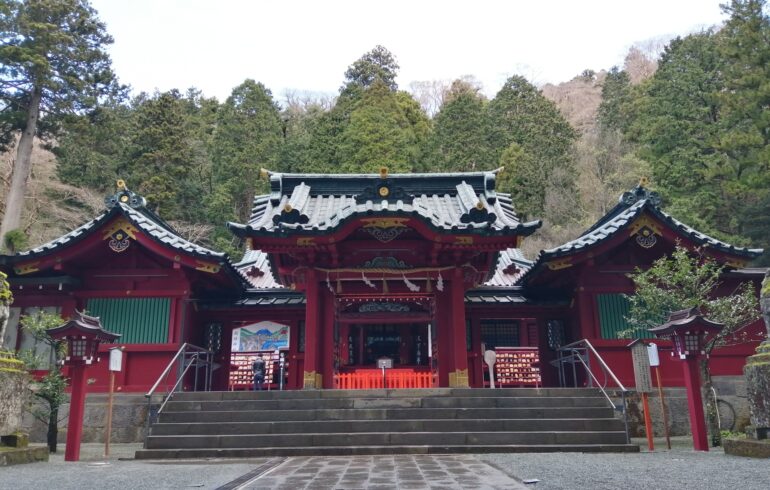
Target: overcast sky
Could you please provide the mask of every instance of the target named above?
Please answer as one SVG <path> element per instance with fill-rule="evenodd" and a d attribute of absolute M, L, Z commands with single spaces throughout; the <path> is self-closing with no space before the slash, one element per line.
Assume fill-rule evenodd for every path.
<path fill-rule="evenodd" d="M 398 82 L 405 90 L 412 81 L 451 79 L 471 73 L 483 83 L 485 93 L 493 96 L 510 74 L 521 74 L 538 84 L 565 82 L 587 68 L 599 70 L 621 63 L 629 47 L 637 41 L 683 34 L 721 23 L 724 18 L 718 5 L 725 0 L 562 0 L 494 1 L 360 0 L 356 1 L 158 0 L 91 0 L 115 41 L 110 50 L 115 70 L 123 83 L 131 84 L 135 92 L 194 87 L 223 101 L 234 87 L 248 77 L 263 82 L 279 100 L 286 90 L 337 93 L 347 66 L 379 43 L 394 53 L 401 68 Z"/>

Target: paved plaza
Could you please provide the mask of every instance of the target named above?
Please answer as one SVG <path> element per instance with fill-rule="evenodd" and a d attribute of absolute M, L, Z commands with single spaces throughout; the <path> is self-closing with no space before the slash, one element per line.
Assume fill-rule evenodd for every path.
<path fill-rule="evenodd" d="M 675 438 L 673 451 L 662 450 L 664 441 L 657 441 L 658 451 L 637 453 L 616 454 L 549 453 L 462 455 L 399 455 L 336 457 L 261 458 L 237 460 L 214 459 L 171 461 L 140 461 L 131 459 L 139 444 L 118 444 L 113 446 L 111 457 L 106 462 L 102 456 L 103 445 L 83 443 L 80 463 L 63 462 L 64 444 L 60 445 L 60 453 L 52 456 L 50 462 L 0 468 L 0 488 L 20 490 L 55 489 L 59 490 L 116 489 L 122 490 L 161 489 L 213 489 L 225 490 L 248 489 L 320 489 L 512 489 L 563 490 L 580 488 L 601 489 L 671 489 L 694 488 L 698 490 L 736 488 L 743 490 L 766 490 L 770 484 L 770 460 L 741 458 L 726 455 L 719 449 L 704 453 L 692 452 L 688 438 Z"/>

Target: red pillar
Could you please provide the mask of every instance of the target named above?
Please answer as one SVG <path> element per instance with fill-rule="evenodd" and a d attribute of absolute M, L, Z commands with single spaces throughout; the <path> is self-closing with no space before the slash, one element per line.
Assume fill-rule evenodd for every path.
<path fill-rule="evenodd" d="M 694 449 L 698 451 L 709 451 L 708 440 L 704 414 L 698 363 L 698 357 L 688 357 L 683 363 L 683 372 L 687 393 L 690 422 Z"/>
<path fill-rule="evenodd" d="M 469 381 L 467 355 L 465 303 L 464 298 L 465 290 L 463 282 L 463 276 L 461 268 L 455 268 L 450 285 L 450 301 L 452 314 L 450 320 L 450 332 L 451 338 L 453 367 L 449 374 L 449 387 L 469 387 Z"/>
<path fill-rule="evenodd" d="M 334 388 L 334 367 L 335 345 L 334 333 L 335 327 L 334 295 L 327 289 L 319 289 L 320 301 L 322 305 L 322 320 L 319 329 L 322 348 L 320 354 L 322 370 L 322 387 L 328 389 Z"/>
<path fill-rule="evenodd" d="M 317 274 L 315 270 L 309 269 L 306 275 L 306 286 L 305 291 L 306 299 L 305 322 L 305 349 L 303 375 L 303 389 L 315 389 L 322 387 L 321 366 L 319 356 L 319 346 L 321 338 L 320 325 L 322 311 L 319 295 L 319 286 L 317 278 Z"/>
<path fill-rule="evenodd" d="M 451 315 L 452 311 L 451 300 L 451 286 L 447 286 L 444 292 L 441 292 L 436 295 L 436 304 L 433 321 L 436 323 L 435 336 L 432 340 L 433 350 L 433 358 L 437 360 L 438 364 L 438 387 L 449 387 L 449 375 L 454 369 Z"/>
<path fill-rule="evenodd" d="M 72 385 L 65 453 L 65 461 L 79 461 L 80 445 L 82 435 L 86 388 L 86 365 L 82 363 L 78 363 L 70 366 L 70 373 Z"/>

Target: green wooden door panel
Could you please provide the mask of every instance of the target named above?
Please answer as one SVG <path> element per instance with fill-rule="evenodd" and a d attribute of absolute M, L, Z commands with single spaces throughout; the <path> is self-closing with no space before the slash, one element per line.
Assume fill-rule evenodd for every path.
<path fill-rule="evenodd" d="M 123 344 L 138 343 L 164 343 L 168 342 L 169 323 L 171 298 L 92 298 L 87 301 L 87 311 L 89 315 L 100 317 L 102 324 L 105 329 L 122 335 L 118 342 Z"/>

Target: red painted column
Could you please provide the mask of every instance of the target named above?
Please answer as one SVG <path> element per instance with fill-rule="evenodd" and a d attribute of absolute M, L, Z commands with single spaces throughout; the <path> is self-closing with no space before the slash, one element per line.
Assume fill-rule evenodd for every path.
<path fill-rule="evenodd" d="M 433 351 L 433 357 L 438 361 L 438 387 L 449 387 L 449 373 L 454 371 L 451 316 L 452 311 L 451 300 L 451 285 L 445 286 L 445 291 L 436 294 L 436 306 L 433 320 L 436 325 L 436 336 L 432 339 Z"/>
<path fill-rule="evenodd" d="M 83 420 L 86 390 L 86 365 L 82 363 L 78 363 L 70 366 L 70 374 L 72 385 L 65 452 L 65 461 L 79 461 L 80 445 L 83 427 Z"/>
<path fill-rule="evenodd" d="M 302 385 L 304 389 L 314 389 L 322 387 L 320 382 L 319 384 L 321 366 L 319 356 L 319 346 L 321 338 L 320 326 L 321 316 L 321 304 L 319 296 L 319 286 L 316 270 L 309 269 L 306 275 L 306 284 L 305 291 L 306 299 L 305 322 L 305 349 L 303 373 L 303 383 Z"/>
<path fill-rule="evenodd" d="M 451 369 L 449 380 L 450 387 L 469 387 L 469 378 L 467 357 L 466 328 L 466 317 L 464 296 L 465 292 L 462 270 L 455 267 L 450 285 L 450 300 L 452 315 L 451 313 L 450 324 L 452 340 L 452 355 L 454 367 L 449 369 Z"/>
<path fill-rule="evenodd" d="M 709 451 L 708 439 L 704 413 L 698 362 L 697 357 L 688 357 L 683 363 L 683 373 L 687 392 L 689 415 L 694 449 L 698 451 Z"/>
<path fill-rule="evenodd" d="M 323 313 L 321 317 L 322 321 L 319 327 L 320 336 L 322 340 L 318 343 L 323 346 L 320 353 L 323 379 L 322 384 L 323 388 L 330 389 L 334 387 L 334 356 L 335 352 L 334 325 L 335 318 L 334 303 L 334 296 L 327 288 L 319 289 L 319 295 Z"/>
<path fill-rule="evenodd" d="M 579 286 L 577 294 L 579 311 L 580 325 L 578 330 L 576 340 L 587 338 L 591 338 L 598 337 L 594 333 L 598 331 L 598 330 L 594 324 L 594 308 L 593 299 L 591 293 L 585 291 L 583 286 Z"/>

